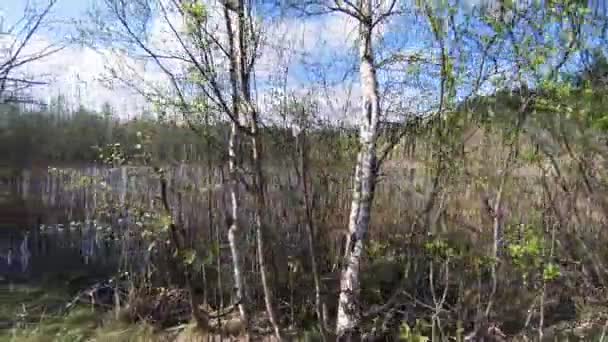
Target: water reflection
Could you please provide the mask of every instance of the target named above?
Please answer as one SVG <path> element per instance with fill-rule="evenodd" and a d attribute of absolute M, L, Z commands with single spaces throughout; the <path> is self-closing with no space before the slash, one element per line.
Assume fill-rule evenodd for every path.
<path fill-rule="evenodd" d="M 20 238 L 18 233 L 14 234 L 9 234 L 8 238 L 2 239 L 5 241 L 0 241 L 0 276 L 3 278 L 7 278 L 11 275 L 20 273 L 25 274 L 28 270 L 30 264 L 31 254 L 29 247 L 29 234 L 23 234 Z"/>
<path fill-rule="evenodd" d="M 19 279 L 23 280 L 51 273 L 60 273 L 81 270 L 87 270 L 96 271 L 96 268 L 114 268 L 116 261 L 119 240 L 113 239 L 108 239 L 106 233 L 111 227 L 99 224 L 95 221 L 90 221 L 77 222 L 73 221 L 68 224 L 40 224 L 37 229 L 26 231 L 17 228 L 12 229 L 4 228 L 0 229 L 0 281 L 11 279 Z"/>
<path fill-rule="evenodd" d="M 31 254 L 29 250 L 29 243 L 28 245 L 29 238 L 29 234 L 27 231 L 20 245 L 19 249 L 20 253 L 21 269 L 22 273 L 25 273 L 27 271 Z"/>

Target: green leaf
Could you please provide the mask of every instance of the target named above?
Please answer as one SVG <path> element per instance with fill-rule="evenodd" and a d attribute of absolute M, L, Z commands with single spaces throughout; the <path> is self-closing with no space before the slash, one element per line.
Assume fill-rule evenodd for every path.
<path fill-rule="evenodd" d="M 557 279 L 561 274 L 559 267 L 559 266 L 553 263 L 548 263 L 545 267 L 543 271 L 543 279 L 546 281 L 551 281 Z"/>
<path fill-rule="evenodd" d="M 188 249 L 183 252 L 183 259 L 185 264 L 188 265 L 192 265 L 196 259 L 196 251 L 192 249 Z"/>
<path fill-rule="evenodd" d="M 168 230 L 173 221 L 172 217 L 169 215 L 162 215 L 160 218 L 159 222 L 162 229 L 164 231 Z"/>
<path fill-rule="evenodd" d="M 202 260 L 202 264 L 205 265 L 212 265 L 214 260 L 214 254 L 212 253 L 207 253 L 206 257 Z"/>

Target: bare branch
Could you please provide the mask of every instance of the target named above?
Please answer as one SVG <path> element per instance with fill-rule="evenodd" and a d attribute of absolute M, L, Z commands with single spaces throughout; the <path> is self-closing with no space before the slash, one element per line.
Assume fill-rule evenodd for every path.
<path fill-rule="evenodd" d="M 387 11 L 383 13 L 378 15 L 376 19 L 372 21 L 372 28 L 373 28 L 391 16 L 397 13 L 397 11 L 395 11 L 395 6 L 397 2 L 397 0 L 392 0 Z"/>
<path fill-rule="evenodd" d="M 25 49 L 30 45 L 36 33 L 40 30 L 57 0 L 50 0 L 38 14 L 30 14 L 29 3 L 26 7 L 24 16 L 15 23 L 9 30 L 9 35 L 15 37 L 8 48 L 8 53 L 5 60 L 0 60 L 0 98 L 1 98 L 9 83 L 31 86 L 40 84 L 41 82 L 31 80 L 27 80 L 23 77 L 18 78 L 10 76 L 17 68 L 33 62 L 48 57 L 64 48 L 59 46 L 50 45 L 34 53 L 23 56 Z M 13 91 L 21 90 L 24 88 L 13 89 Z"/>

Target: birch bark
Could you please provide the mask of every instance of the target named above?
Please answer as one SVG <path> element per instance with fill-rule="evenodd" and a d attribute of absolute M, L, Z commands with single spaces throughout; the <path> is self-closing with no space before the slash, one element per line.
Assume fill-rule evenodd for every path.
<path fill-rule="evenodd" d="M 246 10 L 244 0 L 239 0 L 233 3 L 232 10 L 236 15 L 232 16 L 226 11 L 226 20 L 232 28 L 229 32 L 231 43 L 231 69 L 234 68 L 234 77 L 232 81 L 236 84 L 237 94 L 237 111 L 242 111 L 242 114 L 249 120 L 249 131 L 251 139 L 251 146 L 253 174 L 253 186 L 255 201 L 254 215 L 255 219 L 256 245 L 266 309 L 268 317 L 278 341 L 282 340 L 281 333 L 272 300 L 272 292 L 269 285 L 266 257 L 266 251 L 264 231 L 264 214 L 266 210 L 265 181 L 262 166 L 262 145 L 259 136 L 258 117 L 251 96 L 250 81 L 249 52 L 251 47 L 253 36 L 251 19 Z M 226 2 L 224 10 L 228 11 L 228 6 Z"/>
<path fill-rule="evenodd" d="M 240 113 L 238 83 L 238 67 L 237 44 L 234 33 L 233 22 L 229 8 L 225 4 L 224 11 L 224 16 L 228 40 L 228 46 L 230 57 L 229 69 L 232 97 L 232 111 L 233 119 L 231 123 L 231 130 L 229 140 L 229 168 L 230 198 L 231 208 L 229 224 L 228 236 L 231 254 L 233 261 L 233 272 L 240 316 L 245 328 L 248 333 L 249 323 L 249 316 L 245 282 L 242 267 L 242 261 L 240 253 L 241 230 L 238 220 L 238 213 L 240 209 L 239 196 L 238 157 Z"/>
<path fill-rule="evenodd" d="M 362 90 L 362 102 L 359 139 L 360 147 L 355 167 L 354 183 L 348 231 L 350 236 L 347 241 L 341 279 L 336 328 L 336 333 L 339 340 L 349 340 L 352 336 L 356 335 L 361 316 L 359 301 L 360 291 L 360 266 L 365 242 L 369 227 L 377 170 L 376 150 L 377 136 L 377 128 L 380 111 L 379 104 L 378 85 L 372 45 L 372 37 L 373 25 L 371 0 L 361 0 L 360 9 L 359 34 L 360 79 Z"/>

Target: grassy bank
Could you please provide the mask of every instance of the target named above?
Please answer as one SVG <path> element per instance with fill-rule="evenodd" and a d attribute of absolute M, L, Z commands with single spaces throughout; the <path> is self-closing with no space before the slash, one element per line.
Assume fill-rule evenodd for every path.
<path fill-rule="evenodd" d="M 0 286 L 0 342 L 33 341 L 101 341 L 149 341 L 156 340 L 152 328 L 144 324 L 130 325 L 114 321 L 110 314 L 98 311 L 84 305 L 76 307 L 66 313 L 62 310 L 72 297 L 66 289 L 56 286 L 37 286 L 20 284 L 12 286 L 5 284 Z"/>

